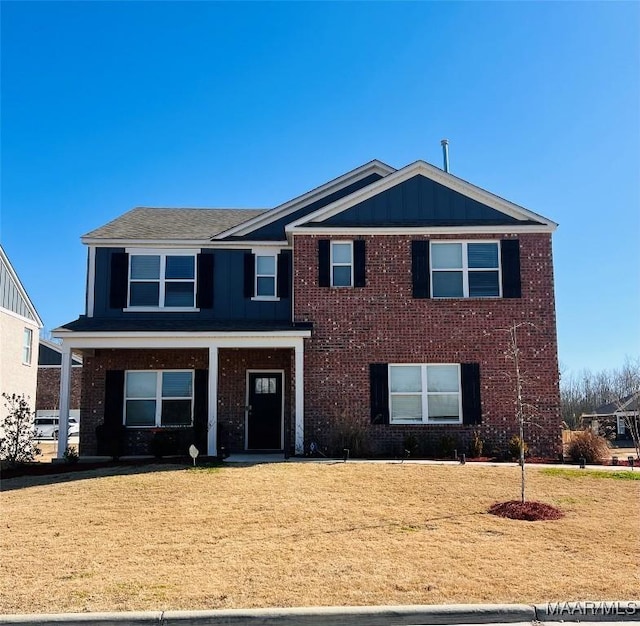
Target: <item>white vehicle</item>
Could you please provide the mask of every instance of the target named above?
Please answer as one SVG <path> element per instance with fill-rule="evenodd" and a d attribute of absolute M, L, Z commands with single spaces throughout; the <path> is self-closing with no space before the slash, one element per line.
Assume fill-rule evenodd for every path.
<path fill-rule="evenodd" d="M 57 439 L 59 431 L 59 417 L 35 417 L 34 424 L 36 431 L 36 436 L 39 438 L 50 438 Z M 68 425 L 68 436 L 74 436 L 79 434 L 79 425 L 77 419 L 69 416 Z"/>

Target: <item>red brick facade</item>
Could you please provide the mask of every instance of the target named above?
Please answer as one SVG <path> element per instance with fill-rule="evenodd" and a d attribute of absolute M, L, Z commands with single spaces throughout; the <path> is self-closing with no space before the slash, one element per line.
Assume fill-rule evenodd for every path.
<path fill-rule="evenodd" d="M 514 416 L 515 390 L 508 377 L 514 367 L 505 357 L 507 334 L 501 330 L 519 322 L 532 322 L 536 327 L 522 327 L 518 334 L 522 369 L 527 379 L 526 400 L 539 409 L 534 420 L 539 427 L 529 428 L 526 436 L 533 454 L 555 456 L 560 446 L 559 392 L 551 240 L 549 234 L 520 234 L 522 297 L 515 299 L 416 299 L 412 298 L 411 241 L 419 236 L 374 236 L 356 237 L 366 240 L 366 288 L 318 288 L 318 240 L 320 236 L 294 236 L 294 321 L 314 321 L 313 337 L 305 342 L 305 449 L 312 440 L 329 448 L 336 445 L 335 423 L 339 421 L 343 430 L 358 431 L 372 454 L 401 454 L 408 435 L 414 435 L 423 452 L 437 454 L 446 435 L 458 450 L 465 450 L 473 430 L 479 431 L 488 451 L 503 451 L 517 428 Z M 369 406 L 369 363 L 459 363 L 475 362 L 480 364 L 483 423 L 477 426 L 393 425 L 371 425 Z M 499 239 L 506 237 L 481 235 L 463 239 Z M 433 236 L 429 239 L 462 239 L 458 236 Z M 331 237 L 335 239 L 354 239 L 350 237 Z"/>
<path fill-rule="evenodd" d="M 221 349 L 219 353 L 218 404 L 218 419 L 221 442 L 230 451 L 244 451 L 245 440 L 246 371 L 251 369 L 264 370 L 284 370 L 284 430 L 292 436 L 291 411 L 293 390 L 292 385 L 292 351 L 268 349 Z M 208 349 L 185 349 L 181 350 L 95 350 L 94 356 L 86 356 L 84 360 L 85 373 L 83 391 L 84 402 L 81 413 L 81 431 L 80 448 L 83 455 L 95 455 L 97 450 L 96 429 L 104 421 L 105 377 L 106 370 L 208 369 Z M 147 428 L 129 428 L 127 434 L 126 454 L 151 454 L 150 445 L 154 430 Z"/>
<path fill-rule="evenodd" d="M 518 238 L 520 243 L 522 298 L 491 299 L 413 299 L 411 242 L 421 236 L 372 235 L 357 238 L 366 240 L 366 286 L 362 288 L 318 288 L 318 239 L 326 236 L 295 235 L 293 251 L 294 322 L 313 322 L 312 338 L 305 339 L 304 446 L 306 452 L 312 442 L 331 453 L 341 453 L 343 446 L 364 454 L 392 456 L 402 454 L 410 436 L 416 444 L 418 453 L 438 456 L 446 448 L 465 451 L 475 430 L 482 436 L 486 453 L 501 453 L 517 431 L 512 363 L 505 358 L 508 334 L 504 331 L 515 323 L 528 322 L 534 325 L 519 328 L 521 367 L 526 380 L 524 399 L 538 409 L 526 436 L 532 454 L 554 457 L 560 449 L 560 423 L 558 373 L 551 240 L 550 234 L 523 234 L 506 236 L 467 236 L 464 240 Z M 369 365 L 373 363 L 479 363 L 483 421 L 477 425 L 371 425 Z M 219 349 L 217 409 L 221 443 L 234 452 L 245 448 L 246 375 L 248 370 L 284 370 L 284 409 L 285 449 L 293 450 L 293 349 Z M 208 369 L 208 349 L 163 350 L 98 350 L 84 359 L 81 453 L 86 456 L 97 453 L 96 427 L 104 421 L 105 371 L 135 369 Z M 128 454 L 148 454 L 152 429 L 127 429 Z M 463 239 L 458 236 L 433 236 L 429 239 Z"/>
<path fill-rule="evenodd" d="M 59 410 L 60 380 L 60 367 L 45 367 L 39 366 L 38 371 L 36 401 L 36 410 Z M 82 367 L 72 367 L 70 387 L 70 409 L 80 409 L 81 403 L 82 374 Z"/>

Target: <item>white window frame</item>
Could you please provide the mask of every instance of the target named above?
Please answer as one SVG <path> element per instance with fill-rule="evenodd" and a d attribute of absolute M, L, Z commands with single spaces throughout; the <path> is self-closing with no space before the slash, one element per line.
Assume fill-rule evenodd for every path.
<path fill-rule="evenodd" d="M 330 240 L 330 283 L 331 287 L 340 288 L 352 288 L 354 285 L 354 248 L 352 240 Z M 349 244 L 350 248 L 350 263 L 334 262 L 333 258 L 334 254 L 334 245 L 342 245 L 345 244 Z M 334 285 L 334 267 L 350 267 L 350 285 Z"/>
<path fill-rule="evenodd" d="M 179 311 L 196 312 L 200 309 L 196 307 L 197 283 L 198 276 L 197 257 L 199 251 L 194 250 L 174 249 L 166 249 L 162 250 L 154 249 L 127 249 L 128 259 L 127 304 L 125 311 L 147 312 L 164 311 Z M 193 306 L 182 307 L 164 306 L 166 284 L 167 280 L 170 282 L 176 282 L 193 283 Z M 155 282 L 159 282 L 159 301 L 157 306 L 139 306 L 131 305 L 130 301 L 131 293 L 131 284 L 137 282 Z M 135 256 L 155 256 L 160 258 L 160 271 L 158 279 L 132 279 L 131 274 L 132 258 Z M 193 257 L 194 265 L 194 279 L 166 279 L 166 261 L 169 256 L 186 256 Z"/>
<path fill-rule="evenodd" d="M 23 342 L 22 359 L 23 365 L 29 366 L 32 364 L 33 352 L 33 329 L 24 326 L 23 335 Z"/>
<path fill-rule="evenodd" d="M 260 250 L 252 250 L 254 257 L 254 287 L 252 300 L 261 301 L 279 301 L 277 280 L 278 274 L 278 260 L 279 252 Z M 258 277 L 273 277 L 274 281 L 274 291 L 273 295 L 258 295 Z M 258 257 L 274 257 L 274 274 L 258 274 Z"/>
<path fill-rule="evenodd" d="M 193 426 L 194 414 L 195 376 L 195 370 L 185 369 L 166 369 L 162 370 L 125 370 L 123 410 L 123 425 L 128 428 L 144 429 L 153 428 L 188 428 Z M 191 403 L 190 418 L 190 424 L 161 424 L 162 410 L 162 400 L 187 400 L 186 396 L 174 397 L 162 397 L 162 377 L 163 373 L 170 373 L 173 372 L 191 372 L 191 395 L 189 399 Z M 155 400 L 155 423 L 147 425 L 128 425 L 126 420 L 127 416 L 127 400 Z M 156 384 L 155 397 L 141 398 L 142 397 L 130 398 L 127 395 L 127 379 L 130 373 L 156 373 Z"/>
<path fill-rule="evenodd" d="M 493 299 L 502 298 L 502 278 L 501 255 L 501 245 L 499 240 L 443 240 L 430 240 L 429 260 L 430 266 L 430 295 L 432 299 L 458 299 L 462 298 L 483 299 Z M 462 268 L 457 268 L 445 269 L 433 268 L 433 247 L 439 244 L 462 244 Z M 498 277 L 498 295 L 494 296 L 469 296 L 469 273 L 478 272 L 497 271 Z M 434 295 L 434 282 L 433 278 L 434 272 L 462 272 L 463 284 L 463 296 L 438 296 Z M 497 268 L 469 268 L 468 263 L 468 244 L 494 244 L 497 248 Z"/>
<path fill-rule="evenodd" d="M 425 424 L 454 425 L 463 424 L 462 397 L 461 368 L 459 363 L 395 363 L 388 365 L 388 384 L 389 394 L 388 398 L 389 412 L 389 424 L 417 425 Z M 429 418 L 428 407 L 429 396 L 446 395 L 451 395 L 455 392 L 428 392 L 427 367 L 435 367 L 439 366 L 456 367 L 458 376 L 458 420 L 453 420 L 434 418 Z M 394 367 L 421 367 L 421 388 L 420 392 L 393 392 L 391 389 L 391 372 Z M 421 397 L 421 407 L 422 417 L 421 421 L 401 418 L 394 418 L 392 414 L 392 396 L 412 395 Z"/>

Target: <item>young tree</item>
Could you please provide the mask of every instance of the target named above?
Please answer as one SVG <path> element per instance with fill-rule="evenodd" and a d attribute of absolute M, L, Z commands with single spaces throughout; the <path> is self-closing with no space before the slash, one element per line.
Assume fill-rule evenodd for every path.
<path fill-rule="evenodd" d="M 512 380 L 515 392 L 515 418 L 519 433 L 518 437 L 519 449 L 519 462 L 521 469 L 521 502 L 525 503 L 526 499 L 525 451 L 527 446 L 525 440 L 525 424 L 531 424 L 537 408 L 532 404 L 525 401 L 524 387 L 525 383 L 525 377 L 521 367 L 521 351 L 518 344 L 518 331 L 522 326 L 536 327 L 532 322 L 513 323 L 508 329 L 501 329 L 508 334 L 507 347 L 504 353 L 506 358 L 513 363 L 513 372 L 507 372 L 507 376 Z"/>
<path fill-rule="evenodd" d="M 2 434 L 0 438 L 0 459 L 12 466 L 33 461 L 41 452 L 35 441 L 37 434 L 34 424 L 34 415 L 24 395 L 8 394 L 3 392 L 2 395 L 7 413 L 2 424 Z"/>

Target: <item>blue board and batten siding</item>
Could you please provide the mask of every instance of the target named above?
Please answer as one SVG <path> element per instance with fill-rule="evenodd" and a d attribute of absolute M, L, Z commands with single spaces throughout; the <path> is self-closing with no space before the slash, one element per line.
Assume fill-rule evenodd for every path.
<path fill-rule="evenodd" d="M 309 224 L 319 226 L 363 226 L 380 227 L 397 225 L 401 226 L 496 225 L 523 224 L 523 222 L 483 204 L 421 175 L 417 175 L 321 222 Z"/>
<path fill-rule="evenodd" d="M 351 194 L 383 178 L 380 174 L 372 174 L 366 177 L 303 207 L 283 217 L 261 227 L 245 235 L 236 237 L 227 237 L 228 240 L 272 241 L 283 241 L 286 239 L 285 230 L 286 225 Z"/>
<path fill-rule="evenodd" d="M 275 301 L 265 301 L 253 300 L 244 294 L 244 257 L 251 250 L 203 250 L 204 254 L 212 254 L 214 258 L 213 270 L 213 307 L 201 307 L 198 312 L 164 312 L 160 309 L 153 313 L 138 313 L 134 311 L 123 311 L 122 307 L 111 306 L 111 294 L 113 257 L 126 251 L 122 248 L 97 248 L 95 258 L 95 292 L 93 316 L 97 318 L 147 318 L 152 314 L 155 318 L 159 315 L 166 319 L 219 320 L 291 321 L 291 299 L 287 296 Z M 291 251 L 283 250 L 280 254 L 288 258 L 288 272 L 287 281 L 291 284 Z"/>

